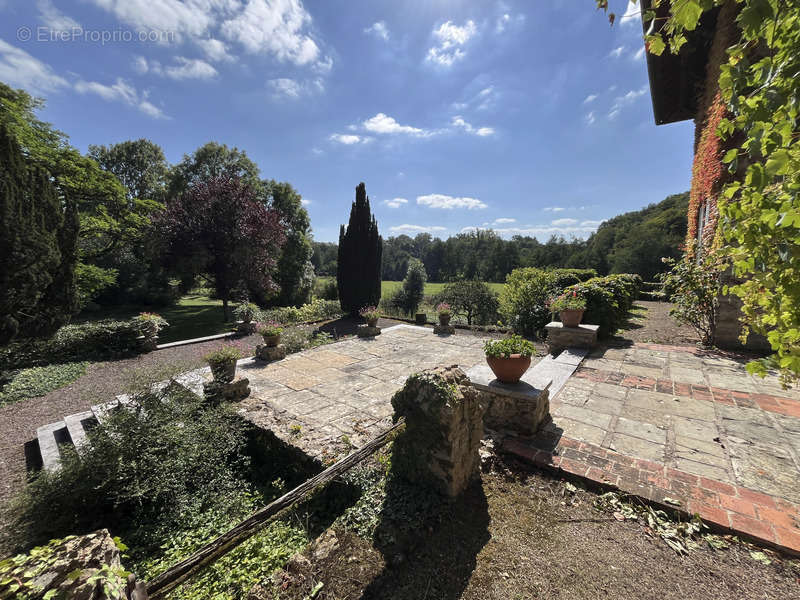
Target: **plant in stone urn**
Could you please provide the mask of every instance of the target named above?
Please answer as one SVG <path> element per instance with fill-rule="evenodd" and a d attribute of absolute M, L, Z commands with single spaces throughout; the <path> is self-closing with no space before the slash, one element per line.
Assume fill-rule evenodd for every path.
<path fill-rule="evenodd" d="M 360 316 L 366 320 L 369 327 L 375 327 L 377 323 L 380 316 L 380 312 L 378 310 L 375 306 L 368 306 L 363 308 L 359 312 Z"/>
<path fill-rule="evenodd" d="M 574 290 L 571 292 L 567 292 L 551 300 L 549 304 L 552 312 L 558 312 L 563 326 L 568 327 L 577 327 L 581 322 L 586 306 L 586 300 L 580 296 Z"/>
<path fill-rule="evenodd" d="M 452 315 L 452 310 L 450 305 L 446 303 L 441 303 L 436 306 L 436 309 L 440 325 L 444 327 L 448 326 Z"/>
<path fill-rule="evenodd" d="M 532 356 L 537 353 L 532 343 L 517 335 L 513 336 L 500 340 L 490 340 L 485 343 L 484 347 L 487 363 L 499 381 L 506 383 L 517 383 L 530 365 Z"/>
<path fill-rule="evenodd" d="M 279 323 L 272 321 L 259 323 L 256 329 L 258 333 L 262 335 L 266 346 L 271 347 L 275 347 L 279 345 L 283 328 Z"/>
<path fill-rule="evenodd" d="M 215 382 L 222 383 L 229 383 L 234 380 L 236 369 L 236 363 L 242 356 L 242 352 L 238 345 L 232 344 L 226 344 L 204 356 L 204 360 L 209 364 Z"/>
<path fill-rule="evenodd" d="M 158 335 L 159 331 L 168 325 L 167 321 L 159 315 L 154 313 L 143 312 L 133 319 L 143 338 L 142 347 L 144 350 L 151 351 L 157 348 Z"/>
<path fill-rule="evenodd" d="M 240 320 L 244 323 L 251 323 L 257 316 L 259 311 L 258 306 L 253 303 L 247 302 L 243 302 L 234 309 L 234 315 L 236 319 Z"/>

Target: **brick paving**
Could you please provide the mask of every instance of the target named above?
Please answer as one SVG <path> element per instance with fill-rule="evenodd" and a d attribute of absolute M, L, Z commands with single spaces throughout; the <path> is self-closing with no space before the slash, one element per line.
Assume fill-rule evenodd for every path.
<path fill-rule="evenodd" d="M 539 465 L 582 477 L 673 507 L 665 498 L 679 501 L 682 510 L 699 514 L 706 521 L 791 551 L 800 553 L 800 395 L 798 390 L 782 390 L 775 377 L 755 378 L 744 370 L 746 359 L 735 355 L 701 351 L 690 347 L 636 344 L 629 348 L 599 348 L 592 352 L 575 374 L 551 401 L 552 422 L 533 439 L 508 439 L 504 448 Z"/>

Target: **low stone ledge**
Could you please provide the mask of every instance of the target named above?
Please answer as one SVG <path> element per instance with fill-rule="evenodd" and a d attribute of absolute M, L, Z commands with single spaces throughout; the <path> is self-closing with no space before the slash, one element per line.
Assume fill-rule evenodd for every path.
<path fill-rule="evenodd" d="M 555 321 L 546 325 L 548 350 L 551 354 L 555 354 L 569 347 L 590 348 L 594 347 L 597 343 L 597 338 L 599 325 L 581 324 L 576 327 L 566 327 L 560 322 Z"/>
<path fill-rule="evenodd" d="M 496 379 L 490 368 L 485 364 L 477 364 L 467 372 L 470 383 L 481 395 L 482 402 L 487 408 L 484 418 L 485 427 L 496 430 L 509 430 L 528 435 L 534 434 L 545 424 L 550 421 L 549 388 L 553 380 L 541 378 L 532 368 L 526 372 L 518 383 L 514 384 L 503 383 Z"/>
<path fill-rule="evenodd" d="M 231 402 L 235 402 L 244 399 L 250 395 L 249 379 L 238 376 L 232 382 L 228 383 L 219 382 L 213 380 L 203 384 L 203 393 L 205 398 L 211 402 L 220 402 L 224 401 Z"/>
<path fill-rule="evenodd" d="M 455 334 L 455 327 L 451 325 L 447 325 L 435 324 L 433 330 L 434 334 L 439 335 L 451 335 Z"/>
<path fill-rule="evenodd" d="M 367 325 L 358 325 L 357 336 L 360 338 L 367 338 L 374 337 L 381 334 L 381 328 L 376 326 L 375 327 Z"/>

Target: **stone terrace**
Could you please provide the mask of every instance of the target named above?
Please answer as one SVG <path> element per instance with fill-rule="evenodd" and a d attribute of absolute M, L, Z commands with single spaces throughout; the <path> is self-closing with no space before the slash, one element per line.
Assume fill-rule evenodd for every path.
<path fill-rule="evenodd" d="M 625 349 L 599 348 L 590 354 L 572 378 L 550 402 L 554 421 L 533 439 L 506 440 L 505 448 L 549 468 L 555 468 L 661 502 L 666 498 L 679 500 L 682 508 L 716 524 L 791 550 L 800 551 L 800 391 L 782 389 L 774 376 L 763 380 L 746 373 L 743 358 L 715 352 L 703 352 L 690 347 L 637 344 Z"/>
<path fill-rule="evenodd" d="M 349 339 L 292 355 L 283 360 L 266 365 L 251 359 L 240 362 L 239 373 L 250 380 L 251 395 L 240 404 L 243 415 L 259 427 L 271 430 L 280 438 L 303 450 L 308 455 L 324 460 L 345 449 L 348 443 L 360 445 L 390 425 L 392 412 L 391 398 L 403 385 L 407 377 L 413 373 L 440 365 L 458 365 L 465 370 L 484 359 L 482 349 L 485 338 L 469 334 L 438 336 L 433 334 L 431 329 L 406 325 L 385 328 L 380 336 L 366 339 Z"/>

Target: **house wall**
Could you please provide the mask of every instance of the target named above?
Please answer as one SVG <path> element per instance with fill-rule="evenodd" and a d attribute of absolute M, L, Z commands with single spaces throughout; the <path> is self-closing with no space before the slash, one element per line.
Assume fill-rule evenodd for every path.
<path fill-rule="evenodd" d="M 688 213 L 687 246 L 690 251 L 695 242 L 698 252 L 713 252 L 720 242 L 717 232 L 718 210 L 717 199 L 729 176 L 726 166 L 722 162 L 722 158 L 728 149 L 739 145 L 740 140 L 734 137 L 723 141 L 718 138 L 716 131 L 720 121 L 728 114 L 720 93 L 718 83 L 721 65 L 728 61 L 726 49 L 738 41 L 739 33 L 735 21 L 738 5 L 730 0 L 721 8 L 717 21 L 717 27 L 707 61 L 705 82 L 700 94 L 695 122 L 695 153 Z M 767 351 L 771 348 L 765 338 L 752 334 L 748 337 L 747 343 L 742 345 L 739 339 L 741 331 L 741 303 L 736 296 L 721 296 L 715 342 L 720 348 Z M 723 285 L 731 285 L 736 283 L 730 272 L 723 275 Z"/>

